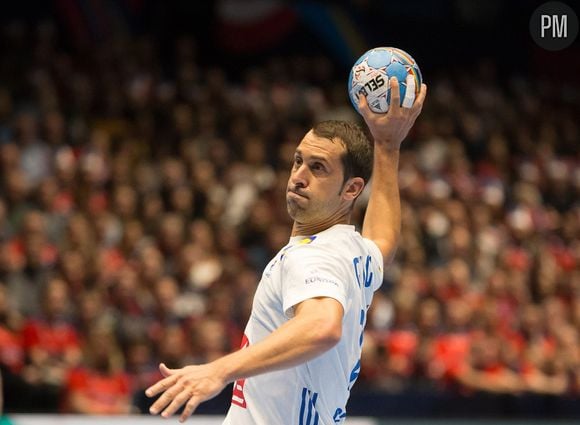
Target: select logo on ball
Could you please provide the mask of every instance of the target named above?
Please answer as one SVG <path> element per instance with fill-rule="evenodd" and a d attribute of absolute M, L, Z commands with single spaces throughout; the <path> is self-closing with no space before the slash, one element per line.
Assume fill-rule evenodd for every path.
<path fill-rule="evenodd" d="M 380 74 L 366 82 L 364 86 L 359 90 L 358 94 L 361 95 L 361 94 L 367 96 L 368 92 L 372 92 L 376 90 L 385 85 L 385 81 L 382 75 L 380 75 Z"/>

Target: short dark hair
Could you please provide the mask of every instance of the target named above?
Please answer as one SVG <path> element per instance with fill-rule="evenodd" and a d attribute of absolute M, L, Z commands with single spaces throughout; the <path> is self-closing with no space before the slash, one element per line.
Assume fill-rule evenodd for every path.
<path fill-rule="evenodd" d="M 332 141 L 339 139 L 344 145 L 347 151 L 342 156 L 344 172 L 344 182 L 353 177 L 362 177 L 366 185 L 371 178 L 373 166 L 373 145 L 369 140 L 361 128 L 357 124 L 346 121 L 336 120 L 330 120 L 317 123 L 312 129 L 314 136 L 326 138 Z"/>

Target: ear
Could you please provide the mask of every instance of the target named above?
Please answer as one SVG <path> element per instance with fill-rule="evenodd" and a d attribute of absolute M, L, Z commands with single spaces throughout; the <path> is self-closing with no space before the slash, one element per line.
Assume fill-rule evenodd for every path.
<path fill-rule="evenodd" d="M 364 188 L 365 184 L 363 178 L 359 177 L 355 177 L 348 179 L 345 183 L 343 187 L 342 195 L 343 199 L 350 201 L 354 201 L 360 194 Z"/>

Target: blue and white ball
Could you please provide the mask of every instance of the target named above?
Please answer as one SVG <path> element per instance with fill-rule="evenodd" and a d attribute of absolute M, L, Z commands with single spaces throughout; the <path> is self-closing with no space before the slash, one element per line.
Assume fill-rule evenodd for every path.
<path fill-rule="evenodd" d="M 399 84 L 401 104 L 403 104 L 407 90 L 407 76 L 411 75 L 414 87 L 415 97 L 419 92 L 422 80 L 420 69 L 415 60 L 403 50 L 391 47 L 377 47 L 366 52 L 356 61 L 351 70 L 348 81 L 349 97 L 355 109 L 360 113 L 358 109 L 358 99 L 361 94 L 366 96 L 370 109 L 378 113 L 384 113 L 388 111 L 391 97 L 389 79 L 394 76 L 398 79 Z"/>

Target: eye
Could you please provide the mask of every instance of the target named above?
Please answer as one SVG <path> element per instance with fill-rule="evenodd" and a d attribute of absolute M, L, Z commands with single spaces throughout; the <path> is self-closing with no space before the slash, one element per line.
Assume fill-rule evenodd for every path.
<path fill-rule="evenodd" d="M 315 172 L 323 172 L 326 170 L 324 166 L 321 162 L 314 162 L 313 164 L 312 162 L 311 169 Z"/>
<path fill-rule="evenodd" d="M 302 163 L 303 162 L 301 157 L 297 156 L 295 156 L 293 165 L 295 169 L 299 167 Z"/>

